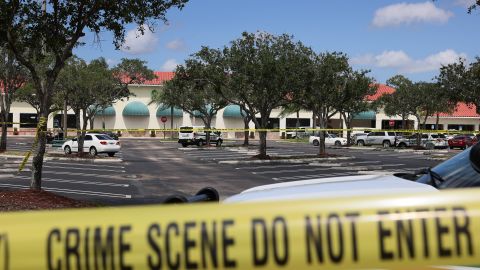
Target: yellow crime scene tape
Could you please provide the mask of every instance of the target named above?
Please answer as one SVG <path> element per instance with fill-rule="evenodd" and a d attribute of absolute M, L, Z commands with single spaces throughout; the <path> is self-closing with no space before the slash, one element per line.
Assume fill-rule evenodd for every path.
<path fill-rule="evenodd" d="M 480 265 L 480 189 L 458 191 L 446 191 L 405 195 L 279 202 L 261 202 L 222 204 L 150 206 L 48 211 L 4 214 L 0 215 L 0 270 L 27 269 L 208 269 L 410 269 L 426 266 L 445 265 Z"/>
<path fill-rule="evenodd" d="M 454 130 L 433 130 L 423 129 L 419 130 L 413 129 L 386 129 L 364 128 L 349 128 L 351 129 L 343 128 L 251 128 L 247 129 L 243 128 L 210 128 L 210 129 L 198 127 L 192 127 L 191 129 L 181 128 L 164 128 L 150 129 L 146 128 L 126 129 L 91 129 L 87 130 L 75 129 L 67 129 L 68 132 L 106 132 L 104 131 L 113 132 L 149 132 L 147 131 L 163 132 L 196 131 L 221 132 L 243 132 L 247 131 L 252 132 L 283 132 L 308 131 L 312 132 L 316 131 L 337 132 L 355 131 L 382 132 L 380 131 L 403 133 L 431 133 L 454 134 L 480 133 L 480 131 Z M 28 123 L 0 122 L 0 124 L 39 124 L 37 123 Z"/>
<path fill-rule="evenodd" d="M 21 172 L 24 168 L 30 157 L 32 152 L 38 144 L 39 140 L 39 135 L 42 130 L 42 127 L 46 127 L 47 121 L 48 120 L 44 117 L 40 117 L 39 121 L 37 125 L 35 138 L 30 150 L 25 154 L 25 156 L 19 166 L 18 172 Z"/>

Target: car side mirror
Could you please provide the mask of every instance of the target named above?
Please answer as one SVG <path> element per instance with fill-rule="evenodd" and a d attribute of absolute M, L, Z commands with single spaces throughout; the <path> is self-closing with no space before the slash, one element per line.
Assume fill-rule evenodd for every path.
<path fill-rule="evenodd" d="M 469 157 L 471 165 L 476 171 L 480 173 L 480 144 L 476 143 L 470 150 L 470 155 Z"/>
<path fill-rule="evenodd" d="M 72 138 L 72 141 L 77 141 L 77 138 Z"/>

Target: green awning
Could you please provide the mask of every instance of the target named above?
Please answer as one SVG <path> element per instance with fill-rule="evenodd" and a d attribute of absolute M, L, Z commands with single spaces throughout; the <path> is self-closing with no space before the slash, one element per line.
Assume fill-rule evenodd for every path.
<path fill-rule="evenodd" d="M 171 108 L 163 105 L 160 105 L 157 110 L 156 115 L 157 117 L 166 116 L 168 117 L 171 116 Z M 183 113 L 182 109 L 174 107 L 173 114 L 174 117 L 183 117 Z"/>
<path fill-rule="evenodd" d="M 123 116 L 149 116 L 150 114 L 148 108 L 144 103 L 138 101 L 135 101 L 128 103 L 125 107 L 122 113 Z"/>
<path fill-rule="evenodd" d="M 376 112 L 374 111 L 366 111 L 359 113 L 353 116 L 353 119 L 356 120 L 376 120 Z"/>
<path fill-rule="evenodd" d="M 201 115 L 201 112 L 196 110 L 197 111 L 193 111 L 193 116 L 196 117 L 201 117 L 202 113 Z M 206 105 L 206 107 L 205 107 L 207 111 L 211 109 L 211 105 Z"/>
<path fill-rule="evenodd" d="M 96 114 L 98 116 L 114 116 L 116 115 L 115 108 L 114 110 L 113 106 L 110 106 L 104 109 L 99 109 Z"/>
<path fill-rule="evenodd" d="M 243 116 L 241 114 L 241 110 L 239 105 L 229 105 L 224 109 L 223 113 L 223 117 L 241 118 L 243 118 Z"/>

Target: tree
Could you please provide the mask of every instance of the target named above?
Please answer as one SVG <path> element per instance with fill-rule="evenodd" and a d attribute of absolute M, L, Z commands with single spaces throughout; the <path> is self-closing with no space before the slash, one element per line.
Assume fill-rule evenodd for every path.
<path fill-rule="evenodd" d="M 100 90 L 94 94 L 96 99 L 95 103 L 90 105 L 87 110 L 87 119 L 90 121 L 91 129 L 93 129 L 94 120 L 97 113 L 107 108 L 116 102 L 132 95 L 127 85 L 134 84 L 140 85 L 149 80 L 153 80 L 156 76 L 153 71 L 146 66 L 147 62 L 139 59 L 132 59 L 122 58 L 120 63 L 112 69 L 109 68 L 104 58 L 99 58 L 91 63 L 89 66 L 95 69 L 93 75 L 98 77 L 99 80 L 103 82 L 103 85 L 98 85 Z M 102 128 L 105 128 L 105 124 L 103 119 Z"/>
<path fill-rule="evenodd" d="M 125 25 L 132 23 L 137 24 L 141 33 L 148 27 L 154 27 L 154 20 L 166 20 L 166 11 L 173 7 L 182 8 L 188 0 L 154 0 L 132 1 L 89 1 L 85 0 L 73 1 L 14 1 L 2 0 L 0 4 L 0 43 L 6 42 L 8 48 L 12 50 L 17 60 L 28 69 L 39 101 L 40 109 L 39 114 L 41 122 L 45 124 L 39 127 L 38 134 L 39 142 L 36 148 L 32 163 L 32 170 L 31 189 L 41 190 L 41 178 L 46 142 L 46 121 L 54 92 L 56 80 L 65 63 L 72 55 L 73 48 L 83 44 L 78 40 L 84 36 L 84 31 L 90 31 L 98 35 L 102 31 L 112 31 L 116 48 L 120 47 L 125 39 Z M 52 54 L 51 58 L 45 57 Z"/>
<path fill-rule="evenodd" d="M 352 122 L 355 116 L 360 113 L 370 110 L 376 106 L 365 98 L 369 95 L 373 95 L 377 90 L 378 86 L 374 84 L 373 79 L 367 76 L 368 71 L 361 70 L 363 71 L 355 71 L 349 72 L 345 86 L 340 93 L 339 102 L 335 105 L 336 110 L 340 113 L 345 121 L 347 130 L 347 145 L 351 146 L 351 134 Z"/>
<path fill-rule="evenodd" d="M 1 129 L 0 148 L 0 152 L 6 151 L 7 147 L 7 128 L 8 116 L 10 112 L 10 107 L 19 88 L 20 88 L 26 83 L 28 75 L 25 69 L 15 58 L 12 52 L 7 49 L 3 46 L 0 46 L 0 117 Z"/>
<path fill-rule="evenodd" d="M 384 109 L 387 115 L 401 115 L 403 122 L 410 115 L 414 116 L 417 120 L 418 123 L 417 130 L 425 126 L 428 119 L 437 113 L 445 111 L 450 105 L 444 98 L 436 83 L 418 82 L 414 83 L 407 78 L 401 75 L 397 75 L 387 80 L 387 83 L 397 89 L 392 95 L 386 95 L 382 97 L 384 104 Z M 417 132 L 417 145 L 419 146 L 421 142 L 421 133 Z"/>
<path fill-rule="evenodd" d="M 307 51 L 310 60 L 304 66 L 302 76 L 303 86 L 299 92 L 294 95 L 293 101 L 299 104 L 304 108 L 313 112 L 314 123 L 318 118 L 320 131 L 320 135 L 319 156 L 326 155 L 325 141 L 326 131 L 328 122 L 337 112 L 336 106 L 341 102 L 342 95 L 340 94 L 345 90 L 347 79 L 347 75 L 350 69 L 346 55 L 342 53 L 336 52 L 331 53 L 329 52 L 317 54 L 316 53 Z"/>
<path fill-rule="evenodd" d="M 114 76 L 104 58 L 94 59 L 88 65 L 83 60 L 76 58 L 72 58 L 60 75 L 57 84 L 58 92 L 64 94 L 68 104 L 74 112 L 76 117 L 76 123 L 79 151 L 79 155 L 83 155 L 83 144 L 88 122 L 92 123 L 97 111 L 105 108 L 117 101 L 130 96 L 131 94 L 127 87 L 123 84 L 119 84 L 118 79 Z M 81 126 L 81 119 L 83 124 Z"/>
<path fill-rule="evenodd" d="M 166 82 L 160 94 L 156 92 L 152 92 L 152 102 L 159 104 L 167 104 L 171 106 L 175 106 L 180 108 L 193 116 L 198 117 L 203 121 L 206 129 L 206 144 L 210 145 L 210 130 L 212 127 L 212 120 L 220 109 L 224 108 L 228 103 L 215 89 L 216 86 L 201 79 L 204 72 L 204 65 L 200 62 L 194 59 L 188 59 L 185 64 L 177 67 L 174 78 L 170 81 Z"/>
<path fill-rule="evenodd" d="M 477 56 L 476 61 L 467 66 L 466 60 L 461 58 L 457 62 L 441 67 L 439 76 L 437 77 L 437 81 L 441 90 L 442 90 L 444 96 L 456 105 L 457 102 L 464 102 L 471 105 L 475 105 L 477 114 L 480 114 L 480 58 Z"/>
<path fill-rule="evenodd" d="M 257 129 L 261 129 L 259 133 L 260 141 L 259 153 L 257 157 L 263 159 L 268 158 L 267 151 L 267 134 L 265 130 L 272 110 L 290 103 L 292 93 L 301 90 L 300 78 L 297 74 L 303 65 L 302 58 L 303 45 L 299 42 L 294 42 L 291 36 L 285 35 L 275 36 L 264 32 L 250 33 L 245 32 L 240 39 L 232 41 L 229 47 L 225 47 L 223 51 L 224 57 L 223 67 L 220 63 L 218 68 L 224 75 L 225 79 L 228 83 L 227 87 L 218 88 L 229 102 L 238 105 L 252 119 Z M 261 115 L 259 119 L 255 118 L 257 113 Z"/>

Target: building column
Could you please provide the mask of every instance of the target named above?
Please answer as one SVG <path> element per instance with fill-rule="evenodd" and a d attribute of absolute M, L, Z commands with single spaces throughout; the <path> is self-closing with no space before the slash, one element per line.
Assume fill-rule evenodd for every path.
<path fill-rule="evenodd" d="M 20 124 L 18 124 L 20 121 L 20 113 L 13 113 L 13 119 L 12 119 L 14 123 L 15 123 L 17 124 L 13 124 L 13 128 L 17 128 L 18 129 L 20 128 Z"/>
<path fill-rule="evenodd" d="M 282 129 L 286 129 L 286 117 L 284 118 L 280 118 L 279 123 L 279 128 Z M 280 131 L 279 134 L 280 137 L 282 133 L 285 133 L 285 137 L 286 135 L 286 131 Z"/>
<path fill-rule="evenodd" d="M 377 118 L 376 121 L 375 125 L 375 129 L 381 129 L 382 127 L 382 120 L 384 119 L 381 119 Z"/>

